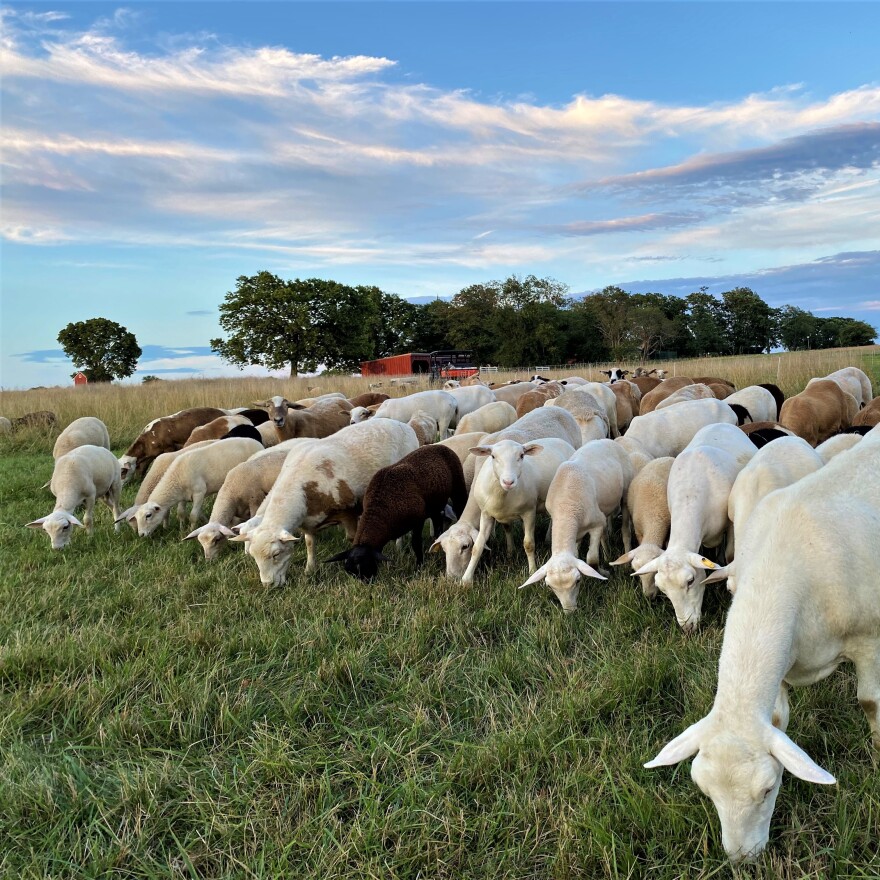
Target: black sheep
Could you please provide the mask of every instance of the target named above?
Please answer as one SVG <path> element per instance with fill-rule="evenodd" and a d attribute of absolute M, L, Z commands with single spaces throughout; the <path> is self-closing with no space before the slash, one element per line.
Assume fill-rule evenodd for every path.
<path fill-rule="evenodd" d="M 734 403 L 732 404 L 728 404 L 737 417 L 737 423 L 739 427 L 749 422 L 754 421 L 748 410 L 744 406 Z"/>
<path fill-rule="evenodd" d="M 236 426 L 219 439 L 236 438 L 244 437 L 256 440 L 265 446 L 264 441 L 262 436 L 253 425 L 243 424 Z"/>
<path fill-rule="evenodd" d="M 264 410 L 260 409 L 253 408 L 249 409 L 246 409 L 236 414 L 244 416 L 249 419 L 254 426 L 258 426 L 268 421 L 269 417 L 268 413 Z"/>
<path fill-rule="evenodd" d="M 772 394 L 775 400 L 777 408 L 777 413 L 776 418 L 778 421 L 780 414 L 782 405 L 785 399 L 784 393 L 781 390 L 777 385 L 770 383 L 762 383 L 757 386 L 766 389 Z"/>
<path fill-rule="evenodd" d="M 381 552 L 386 543 L 410 533 L 414 552 L 419 566 L 423 561 L 422 533 L 425 521 L 431 519 L 435 535 L 441 534 L 443 513 L 449 501 L 456 516 L 460 516 L 467 502 L 467 491 L 461 462 L 453 451 L 445 446 L 434 444 L 419 448 L 396 463 L 380 470 L 374 475 L 367 487 L 353 547 L 330 558 L 326 562 L 343 562 L 348 573 L 365 580 L 375 577 L 380 561 L 387 561 Z"/>

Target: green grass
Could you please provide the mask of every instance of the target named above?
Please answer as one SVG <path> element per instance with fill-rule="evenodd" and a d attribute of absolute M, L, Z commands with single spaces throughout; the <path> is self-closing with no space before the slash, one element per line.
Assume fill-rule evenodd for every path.
<path fill-rule="evenodd" d="M 111 530 L 109 509 L 98 507 L 94 537 L 78 532 L 65 552 L 51 552 L 46 535 L 21 526 L 52 509 L 49 491 L 36 489 L 51 473 L 51 458 L 37 443 L 0 458 L 0 604 L 0 877 L 245 878 L 666 878 L 729 877 L 714 807 L 691 784 L 687 765 L 647 772 L 640 765 L 711 706 L 727 596 L 720 588 L 708 593 L 702 632 L 687 639 L 676 626 L 668 600 L 647 603 L 633 578 L 621 573 L 583 588 L 578 613 L 565 617 L 544 585 L 516 590 L 526 575 L 523 552 L 508 560 L 497 546 L 492 568 L 469 589 L 444 580 L 437 556 L 417 575 L 410 553 L 399 554 L 372 586 L 353 581 L 334 565 L 305 578 L 302 548 L 284 589 L 262 588 L 253 561 L 236 547 L 207 564 L 195 542 L 181 543 L 177 523 L 150 540 Z M 880 777 L 849 667 L 817 686 L 792 692 L 791 736 L 840 781 L 837 787 L 810 786 L 785 775 L 766 856 L 736 877 L 876 878 L 879 873 Z M 322 558 L 342 546 L 340 539 L 324 532 L 319 543 Z"/>

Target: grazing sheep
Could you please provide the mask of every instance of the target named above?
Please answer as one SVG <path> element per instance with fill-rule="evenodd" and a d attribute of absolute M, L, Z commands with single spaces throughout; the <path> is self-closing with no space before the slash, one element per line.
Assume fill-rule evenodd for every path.
<path fill-rule="evenodd" d="M 851 424 L 858 410 L 857 402 L 850 394 L 842 390 L 839 384 L 831 380 L 811 380 L 803 392 L 786 400 L 781 408 L 780 423 L 815 447 Z"/>
<path fill-rule="evenodd" d="M 133 513 L 137 523 L 139 536 L 148 538 L 165 519 L 171 508 L 191 500 L 190 527 L 194 528 L 197 524 L 205 498 L 219 491 L 229 471 L 235 466 L 263 449 L 258 442 L 247 438 L 240 438 L 211 443 L 203 447 L 188 450 L 173 460 L 146 501 Z"/>
<path fill-rule="evenodd" d="M 419 410 L 413 414 L 407 423 L 414 431 L 417 437 L 420 446 L 424 446 L 432 444 L 436 441 L 439 428 L 437 420 L 429 413 L 423 410 Z"/>
<path fill-rule="evenodd" d="M 464 468 L 467 461 L 468 466 L 464 471 L 465 482 L 468 493 L 473 482 L 475 457 L 470 454 L 470 449 L 475 446 L 480 445 L 488 435 L 486 432 L 470 432 L 463 434 L 456 434 L 437 444 L 449 447 L 458 457 Z"/>
<path fill-rule="evenodd" d="M 235 426 L 219 439 L 246 438 L 255 440 L 265 447 L 262 435 L 257 427 L 250 423 Z"/>
<path fill-rule="evenodd" d="M 566 613 L 576 611 L 581 575 L 605 579 L 606 573 L 599 571 L 599 549 L 610 517 L 622 508 L 625 550 L 630 551 L 630 528 L 626 497 L 633 473 L 628 454 L 612 440 L 602 439 L 585 444 L 557 469 L 547 493 L 545 506 L 552 519 L 551 558 L 524 583 L 523 587 L 545 578 Z M 578 550 L 580 542 L 586 534 L 590 536 L 586 563 L 579 558 Z"/>
<path fill-rule="evenodd" d="M 695 384 L 694 380 L 686 377 L 673 377 L 659 384 L 651 390 L 644 392 L 640 404 L 639 415 L 645 415 L 654 411 L 659 403 L 672 395 L 681 388 Z"/>
<path fill-rule="evenodd" d="M 785 396 L 781 389 L 776 385 L 771 383 L 759 383 L 757 387 L 763 388 L 771 393 L 776 403 L 776 414 L 770 419 L 778 421 L 782 405 L 785 399 Z"/>
<path fill-rule="evenodd" d="M 616 398 L 616 414 L 619 433 L 624 433 L 627 429 L 633 418 L 639 414 L 641 393 L 637 386 L 629 381 L 617 381 L 610 386 Z"/>
<path fill-rule="evenodd" d="M 23 428 L 30 428 L 37 427 L 46 428 L 53 427 L 57 422 L 57 416 L 52 411 L 34 411 L 17 418 L 11 420 L 11 427 L 13 431 Z"/>
<path fill-rule="evenodd" d="M 608 438 L 610 430 L 606 412 L 604 406 L 596 400 L 590 392 L 578 391 L 568 391 L 557 398 L 547 400 L 543 406 L 558 406 L 570 412 L 577 422 L 581 436 L 581 443 L 585 444 L 593 440 Z"/>
<path fill-rule="evenodd" d="M 872 400 L 858 412 L 852 420 L 852 426 L 867 426 L 872 427 L 880 423 L 880 396 Z"/>
<path fill-rule="evenodd" d="M 523 546 L 528 558 L 530 575 L 536 570 L 534 534 L 536 514 L 543 511 L 547 492 L 554 475 L 561 464 L 574 453 L 575 447 L 565 441 L 554 438 L 542 438 L 524 445 L 512 440 L 502 440 L 493 444 L 474 447 L 472 454 L 490 459 L 475 478 L 471 493 L 480 509 L 480 528 L 472 549 L 470 562 L 462 578 L 462 584 L 471 583 L 480 558 L 496 522 L 509 523 L 522 519 L 524 530 Z"/>
<path fill-rule="evenodd" d="M 483 438 L 479 445 L 486 446 L 503 439 L 510 439 L 522 444 L 545 437 L 557 437 L 566 441 L 576 448 L 580 445 L 580 432 L 576 421 L 568 411 L 558 407 L 542 407 L 529 413 L 509 428 Z M 480 521 L 480 509 L 471 491 L 466 507 L 459 520 L 436 539 L 430 548 L 430 552 L 438 552 L 442 549 L 445 555 L 447 576 L 451 578 L 461 578 L 470 560 Z M 464 463 L 465 481 L 472 484 L 478 458 L 469 454 Z M 484 464 L 485 458 L 479 458 L 480 465 Z M 508 547 L 513 547 L 508 534 Z"/>
<path fill-rule="evenodd" d="M 92 445 L 110 449 L 110 442 L 109 433 L 104 422 L 95 417 L 82 417 L 71 422 L 61 433 L 56 440 L 53 449 L 53 459 L 57 459 L 79 446 Z"/>
<path fill-rule="evenodd" d="M 698 787 L 712 800 L 720 817 L 723 847 L 733 862 L 757 856 L 768 843 L 770 824 L 784 769 L 808 783 L 832 784 L 836 781 L 785 734 L 789 716 L 787 686 L 804 686 L 825 678 L 845 659 L 856 665 L 858 699 L 867 717 L 875 748 L 880 749 L 880 572 L 876 558 L 877 536 L 880 532 L 880 431 L 874 430 L 856 448 L 795 483 L 764 498 L 750 516 L 737 553 L 738 585 L 725 625 L 716 696 L 710 712 L 666 745 L 645 768 L 676 764 L 696 754 L 690 773 Z"/>
<path fill-rule="evenodd" d="M 747 435 L 756 448 L 761 449 L 769 443 L 782 438 L 794 435 L 784 429 L 772 428 L 764 428 L 749 433 Z"/>
<path fill-rule="evenodd" d="M 461 463 L 453 450 L 438 444 L 415 450 L 394 464 L 381 469 L 372 477 L 364 495 L 363 512 L 359 520 L 353 547 L 330 558 L 327 562 L 343 562 L 346 571 L 362 580 L 374 578 L 379 562 L 385 560 L 382 550 L 388 542 L 410 534 L 414 553 L 419 567 L 423 562 L 422 534 L 426 520 L 432 521 L 435 536 L 441 533 L 444 510 L 449 502 L 457 517 L 462 513 L 468 499 Z"/>
<path fill-rule="evenodd" d="M 243 408 L 238 412 L 230 414 L 235 415 L 245 416 L 255 427 L 257 427 L 271 420 L 270 419 L 268 412 L 263 409 L 255 408 Z"/>
<path fill-rule="evenodd" d="M 701 546 L 712 548 L 727 542 L 727 562 L 732 561 L 734 546 L 734 534 L 728 515 L 728 501 L 736 476 L 756 453 L 756 449 L 746 436 L 733 425 L 714 424 L 700 430 L 688 446 L 675 460 L 670 470 L 667 496 L 671 520 L 668 546 L 663 554 L 636 570 L 634 574 L 640 576 L 652 572 L 656 574 L 655 586 L 672 601 L 678 623 L 685 632 L 693 632 L 699 626 L 704 589 L 704 571 L 718 567 L 698 553 Z"/>
<path fill-rule="evenodd" d="M 725 397 L 724 401 L 730 405 L 737 404 L 746 408 L 753 422 L 774 421 L 778 415 L 777 401 L 772 392 L 766 388 L 754 384 Z"/>
<path fill-rule="evenodd" d="M 306 571 L 315 569 L 314 538 L 317 529 L 331 521 L 341 522 L 350 537 L 354 537 L 358 509 L 370 480 L 376 472 L 418 448 L 415 432 L 406 424 L 393 419 L 377 418 L 362 424 L 347 427 L 294 457 L 288 456 L 280 474 L 266 500 L 262 519 L 254 529 L 229 540 L 249 542 L 249 553 L 256 560 L 262 584 L 280 586 L 285 582 L 294 542 L 293 530 L 300 530 L 305 534 L 308 557 Z"/>
<path fill-rule="evenodd" d="M 671 522 L 667 496 L 670 471 L 674 460 L 673 456 L 650 460 L 635 476 L 629 486 L 626 502 L 637 545 L 614 561 L 612 565 L 632 564 L 633 570 L 638 570 L 663 554 L 668 539 Z M 643 595 L 650 599 L 657 595 L 654 572 L 648 572 L 640 576 Z"/>
<path fill-rule="evenodd" d="M 183 448 L 187 448 L 200 441 L 222 438 L 234 428 L 244 425 L 253 427 L 253 423 L 245 416 L 239 415 L 228 415 L 217 418 L 206 424 L 195 427 L 184 444 Z"/>
<path fill-rule="evenodd" d="M 612 439 L 621 435 L 617 419 L 617 398 L 610 386 L 603 383 L 591 382 L 573 387 L 569 390 L 590 394 L 604 407 L 609 427 L 609 434 Z"/>
<path fill-rule="evenodd" d="M 375 410 L 375 418 L 387 418 L 406 423 L 418 410 L 423 410 L 435 418 L 438 423 L 440 439 L 446 439 L 450 426 L 454 425 L 458 412 L 458 403 L 455 397 L 449 392 L 438 390 L 430 390 L 411 394 L 404 397 L 385 401 Z"/>
<path fill-rule="evenodd" d="M 228 472 L 216 497 L 209 522 L 191 532 L 184 540 L 198 540 L 203 549 L 206 561 L 215 558 L 225 540 L 234 536 L 232 528 L 237 522 L 243 522 L 256 516 L 276 481 L 287 457 L 295 450 L 297 455 L 312 445 L 321 441 L 311 438 L 300 438 L 284 442 L 271 449 L 258 452 L 234 467 Z"/>
<path fill-rule="evenodd" d="M 534 390 L 534 386 L 529 382 L 521 381 L 517 381 L 513 383 L 500 386 L 496 386 L 492 388 L 497 400 L 507 402 L 515 408 L 519 399 L 525 394 Z"/>
<path fill-rule="evenodd" d="M 692 383 L 679 389 L 664 399 L 659 401 L 653 409 L 658 410 L 691 400 L 708 399 L 718 399 L 712 390 L 706 385 Z"/>
<path fill-rule="evenodd" d="M 347 400 L 353 408 L 371 406 L 383 403 L 386 400 L 390 399 L 390 395 L 378 392 L 365 392 Z"/>
<path fill-rule="evenodd" d="M 858 444 L 862 438 L 860 434 L 844 433 L 832 437 L 817 446 L 815 451 L 826 465 L 833 458 L 838 455 L 851 449 Z"/>
<path fill-rule="evenodd" d="M 737 390 L 735 384 L 729 380 L 721 378 L 708 376 L 702 377 L 692 377 L 692 381 L 696 384 L 715 385 L 725 386 L 729 389 L 728 394 L 732 394 Z"/>
<path fill-rule="evenodd" d="M 736 424 L 737 418 L 733 411 L 725 402 L 712 399 L 685 402 L 673 408 L 668 408 L 634 418 L 625 436 L 617 440 L 630 454 L 641 453 L 653 458 L 678 455 L 688 444 L 699 430 L 707 425 L 718 423 Z"/>
<path fill-rule="evenodd" d="M 655 388 L 662 384 L 661 379 L 652 376 L 644 375 L 642 376 L 634 377 L 627 381 L 629 381 L 638 388 L 642 397 Z"/>
<path fill-rule="evenodd" d="M 457 402 L 457 417 L 459 418 L 473 412 L 486 405 L 497 401 L 494 392 L 483 384 L 464 387 L 455 388 L 448 391 Z"/>
<path fill-rule="evenodd" d="M 222 409 L 211 407 L 200 407 L 180 411 L 171 415 L 155 419 L 147 424 L 120 459 L 123 484 L 127 483 L 136 473 L 143 473 L 151 462 L 162 453 L 182 449 L 193 429 L 227 414 Z"/>
<path fill-rule="evenodd" d="M 864 406 L 872 400 L 873 394 L 870 379 L 861 369 L 854 367 L 846 367 L 830 374 L 823 378 L 815 378 L 810 380 L 807 385 L 808 390 L 813 384 L 827 380 L 832 381 L 845 392 L 849 394 L 855 399 L 858 409 Z"/>
<path fill-rule="evenodd" d="M 0 416 L 0 435 L 8 434 L 12 432 L 12 422 L 8 418 Z"/>
<path fill-rule="evenodd" d="M 461 387 L 466 387 L 482 385 L 488 387 L 477 372 L 462 379 L 459 383 Z"/>
<path fill-rule="evenodd" d="M 533 410 L 543 406 L 548 401 L 560 396 L 565 391 L 565 387 L 557 382 L 544 382 L 532 391 L 525 394 L 520 397 L 516 404 L 516 408 L 517 418 L 520 418 Z"/>
<path fill-rule="evenodd" d="M 730 392 L 729 386 L 715 383 L 710 383 L 705 386 L 711 390 L 716 399 L 722 400 L 729 396 Z"/>
<path fill-rule="evenodd" d="M 104 501 L 113 511 L 114 519 L 118 516 L 121 487 L 120 465 L 112 452 L 102 446 L 84 445 L 76 447 L 56 460 L 49 487 L 56 500 L 52 514 L 26 524 L 30 528 L 41 528 L 50 536 L 52 549 L 60 550 L 69 542 L 74 526 L 85 527 L 90 535 L 93 531 L 93 511 L 97 499 Z M 82 523 L 74 514 L 80 505 L 86 505 Z"/>
<path fill-rule="evenodd" d="M 494 401 L 479 408 L 459 418 L 455 434 L 461 434 L 477 432 L 492 433 L 502 430 L 515 422 L 517 418 L 516 409 L 511 405 L 503 401 Z"/>
<path fill-rule="evenodd" d="M 793 432 L 789 429 L 784 427 L 777 422 L 771 421 L 757 421 L 741 425 L 740 428 L 745 434 L 750 435 L 756 432 L 768 430 L 774 430 L 779 431 L 788 436 L 795 436 Z"/>

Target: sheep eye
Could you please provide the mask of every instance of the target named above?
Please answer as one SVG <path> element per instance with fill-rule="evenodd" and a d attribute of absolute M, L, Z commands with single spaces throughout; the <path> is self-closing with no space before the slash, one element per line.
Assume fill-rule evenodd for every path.
<path fill-rule="evenodd" d="M 695 577 L 692 575 L 687 578 L 687 586 L 691 586 L 693 584 Z"/>
<path fill-rule="evenodd" d="M 65 530 L 69 529 L 70 524 L 69 523 L 65 523 L 62 528 Z"/>
<path fill-rule="evenodd" d="M 761 803 L 765 802 L 768 797 L 773 790 L 774 786 L 771 786 L 765 790 L 761 799 Z"/>
<path fill-rule="evenodd" d="M 463 551 L 467 551 L 469 549 L 469 545 L 465 544 L 461 546 L 461 550 Z"/>
<path fill-rule="evenodd" d="M 149 519 L 152 515 L 152 512 L 146 512 L 145 514 L 145 518 Z"/>

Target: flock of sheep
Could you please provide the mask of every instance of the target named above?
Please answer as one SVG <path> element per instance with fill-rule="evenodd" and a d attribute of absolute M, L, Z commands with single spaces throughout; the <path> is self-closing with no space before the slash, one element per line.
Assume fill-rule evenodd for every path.
<path fill-rule="evenodd" d="M 880 749 L 880 577 L 876 561 L 880 520 L 880 404 L 864 372 L 850 367 L 811 381 L 803 392 L 786 400 L 774 384 L 737 389 L 724 378 L 705 377 L 662 380 L 617 369 L 601 384 L 573 376 L 558 382 L 540 378 L 491 388 L 474 379 L 396 398 L 374 391 L 349 400 L 337 393 L 295 402 L 278 396 L 238 411 L 199 407 L 151 421 L 118 461 L 111 452 L 107 430 L 98 418 L 78 418 L 57 437 L 52 488 L 55 511 L 27 525 L 47 531 L 54 549 L 64 548 L 76 526 L 91 530 L 96 498 L 112 507 L 117 530 L 126 521 L 144 538 L 191 502 L 189 539 L 198 540 L 207 559 L 215 559 L 225 542 L 243 542 L 266 586 L 284 584 L 296 542 L 305 540 L 308 570 L 316 568 L 316 534 L 331 525 L 343 526 L 352 546 L 331 559 L 359 578 L 374 577 L 388 544 L 409 537 L 420 564 L 425 521 L 434 529 L 430 551 L 445 554 L 446 575 L 470 584 L 497 523 L 503 524 L 512 551 L 511 524 L 522 521 L 529 576 L 522 587 L 545 580 L 566 612 L 574 612 L 583 578 L 604 579 L 600 548 L 619 513 L 625 554 L 609 564 L 631 565 L 646 597 L 666 595 L 684 632 L 698 627 L 705 585 L 723 578 L 734 595 L 724 635 L 716 700 L 709 714 L 664 747 L 646 767 L 674 764 L 693 755 L 692 778 L 718 809 L 725 851 L 736 861 L 763 850 L 783 770 L 824 785 L 835 781 L 787 736 L 787 686 L 817 682 L 846 658 L 856 664 L 859 699 Z M 534 545 L 537 514 L 550 516 L 550 557 L 539 567 Z M 133 507 L 120 510 L 121 486 L 137 474 L 144 476 Z M 203 501 L 216 493 L 209 523 L 199 525 Z M 589 536 L 586 560 L 578 547 Z M 84 504 L 83 522 L 74 514 Z"/>

